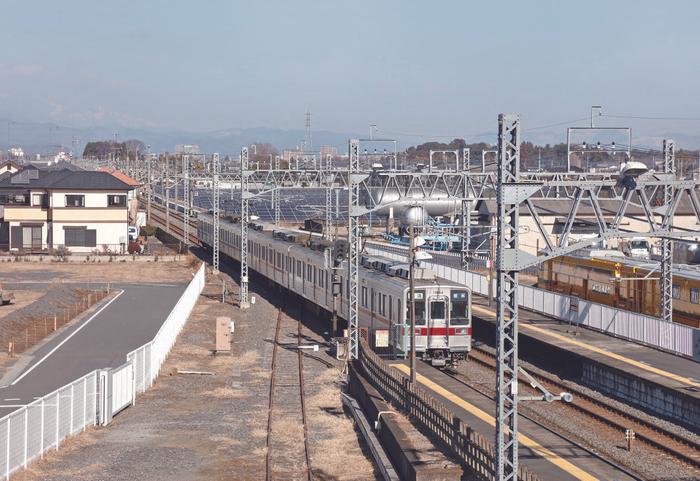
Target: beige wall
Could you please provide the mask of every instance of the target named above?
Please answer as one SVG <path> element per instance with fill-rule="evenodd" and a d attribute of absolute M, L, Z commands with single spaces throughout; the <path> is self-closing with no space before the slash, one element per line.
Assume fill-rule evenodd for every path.
<path fill-rule="evenodd" d="M 33 222 L 45 222 L 48 218 L 48 210 L 37 207 L 14 207 L 10 205 L 6 205 L 4 209 L 4 215 L 5 221 L 12 222 L 24 221 Z"/>

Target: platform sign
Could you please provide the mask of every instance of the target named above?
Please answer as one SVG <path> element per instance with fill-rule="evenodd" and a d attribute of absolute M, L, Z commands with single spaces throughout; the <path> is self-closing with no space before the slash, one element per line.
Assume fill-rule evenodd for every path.
<path fill-rule="evenodd" d="M 573 312 L 578 312 L 579 302 L 579 298 L 573 297 L 572 296 L 570 303 L 570 311 Z"/>
<path fill-rule="evenodd" d="M 389 331 L 387 330 L 378 330 L 376 331 L 375 332 L 375 347 L 388 347 L 389 345 Z"/>

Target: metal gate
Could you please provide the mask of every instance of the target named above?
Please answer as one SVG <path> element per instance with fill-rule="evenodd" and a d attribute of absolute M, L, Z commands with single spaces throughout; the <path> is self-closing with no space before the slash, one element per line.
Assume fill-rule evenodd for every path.
<path fill-rule="evenodd" d="M 134 371 L 132 362 L 129 361 L 121 366 L 113 369 L 100 370 L 99 419 L 101 425 L 107 425 L 117 413 L 134 403 L 135 394 L 134 383 Z"/>

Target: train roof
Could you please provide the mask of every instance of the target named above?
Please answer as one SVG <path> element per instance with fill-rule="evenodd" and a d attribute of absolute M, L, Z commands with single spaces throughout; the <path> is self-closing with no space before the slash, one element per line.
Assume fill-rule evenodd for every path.
<path fill-rule="evenodd" d="M 618 263 L 626 267 L 645 272 L 655 271 L 660 274 L 660 261 L 642 259 L 625 256 L 622 252 L 615 250 L 579 250 L 565 256 L 585 260 L 598 260 L 610 263 Z M 700 280 L 700 266 L 693 266 L 682 264 L 674 264 L 672 271 L 674 277 L 679 277 L 685 279 Z"/>
<path fill-rule="evenodd" d="M 268 238 L 272 242 L 286 241 L 284 243 L 290 250 L 323 259 L 323 250 L 332 246 L 334 243 L 322 239 L 320 235 L 296 229 L 279 227 L 258 221 L 251 225 L 251 234 Z M 404 260 L 395 260 L 385 256 L 365 254 L 360 254 L 360 268 L 365 276 L 377 279 L 381 282 L 393 282 L 403 287 L 408 287 L 408 279 L 395 273 L 405 266 L 408 271 L 408 263 Z M 417 288 L 425 286 L 443 285 L 447 287 L 458 287 L 469 290 L 467 286 L 436 276 L 434 271 L 428 269 L 414 268 L 414 281 Z M 305 236 L 306 240 L 311 239 L 309 245 L 287 240 L 278 234 L 293 234 L 297 236 Z M 376 262 L 380 267 L 369 268 L 362 263 L 365 259 Z M 233 224 L 221 218 L 221 225 L 226 225 L 240 229 L 240 224 Z M 204 214 L 199 216 L 204 220 L 213 221 L 213 216 Z M 342 261 L 341 270 L 347 270 L 347 261 Z M 319 249 L 313 249 L 313 244 Z M 396 275 L 390 275 L 390 270 Z"/>

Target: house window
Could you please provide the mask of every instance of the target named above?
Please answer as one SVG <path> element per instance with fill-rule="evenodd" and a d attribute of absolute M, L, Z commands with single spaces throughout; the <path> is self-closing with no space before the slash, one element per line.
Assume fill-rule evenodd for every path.
<path fill-rule="evenodd" d="M 124 195 L 108 195 L 108 206 L 111 207 L 126 207 L 126 196 Z"/>
<path fill-rule="evenodd" d="M 84 199 L 85 195 L 66 195 L 65 198 L 65 203 L 66 207 L 84 207 L 85 205 Z"/>
<path fill-rule="evenodd" d="M 88 247 L 96 247 L 96 230 L 92 229 L 92 230 L 84 228 L 64 228 L 65 236 L 65 246 Z"/>
<path fill-rule="evenodd" d="M 34 193 L 36 194 L 32 194 L 32 205 L 35 206 L 44 206 L 45 199 L 45 195 L 43 194 L 38 194 Z"/>

